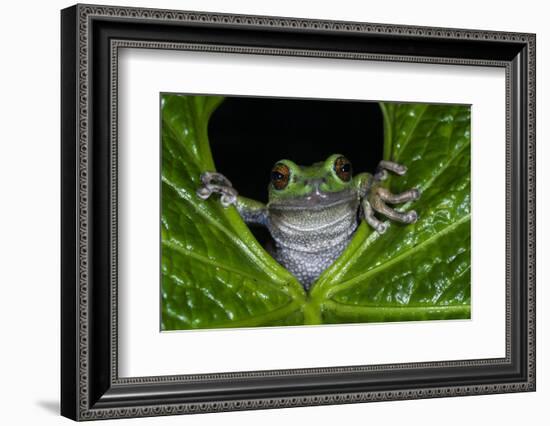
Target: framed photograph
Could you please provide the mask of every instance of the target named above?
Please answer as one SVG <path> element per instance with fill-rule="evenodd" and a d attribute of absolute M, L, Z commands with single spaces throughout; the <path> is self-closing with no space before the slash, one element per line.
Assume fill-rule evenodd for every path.
<path fill-rule="evenodd" d="M 531 34 L 84 5 L 76 5 L 61 11 L 62 87 L 62 367 L 61 414 L 74 420 L 83 420 L 485 394 L 535 390 L 535 34 Z"/>

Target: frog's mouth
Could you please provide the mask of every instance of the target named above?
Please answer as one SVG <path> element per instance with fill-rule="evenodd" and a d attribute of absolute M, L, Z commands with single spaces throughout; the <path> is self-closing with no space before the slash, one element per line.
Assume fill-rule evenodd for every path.
<path fill-rule="evenodd" d="M 286 210 L 320 210 L 359 200 L 356 190 L 351 189 L 335 192 L 323 192 L 317 188 L 306 196 L 293 198 L 287 198 L 283 201 L 274 201 L 269 204 L 269 209 Z"/>

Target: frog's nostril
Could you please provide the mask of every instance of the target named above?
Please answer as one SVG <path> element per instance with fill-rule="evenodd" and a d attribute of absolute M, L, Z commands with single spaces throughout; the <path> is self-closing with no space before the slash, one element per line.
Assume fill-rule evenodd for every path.
<path fill-rule="evenodd" d="M 325 183 L 325 179 L 323 178 L 315 178 L 313 179 L 309 179 L 307 182 L 308 185 L 314 185 L 312 186 L 318 187 L 322 184 Z"/>

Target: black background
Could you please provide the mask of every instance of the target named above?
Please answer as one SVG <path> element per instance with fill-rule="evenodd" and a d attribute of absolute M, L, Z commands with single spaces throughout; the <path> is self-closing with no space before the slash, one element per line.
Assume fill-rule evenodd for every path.
<path fill-rule="evenodd" d="M 286 158 L 300 165 L 308 165 L 323 160 L 335 153 L 343 154 L 351 161 L 354 173 L 372 172 L 382 158 L 383 148 L 383 117 L 377 102 L 243 97 L 227 97 L 213 113 L 209 123 L 209 138 L 216 169 L 227 177 L 240 194 L 267 203 L 269 178 L 272 166 L 280 159 Z"/>

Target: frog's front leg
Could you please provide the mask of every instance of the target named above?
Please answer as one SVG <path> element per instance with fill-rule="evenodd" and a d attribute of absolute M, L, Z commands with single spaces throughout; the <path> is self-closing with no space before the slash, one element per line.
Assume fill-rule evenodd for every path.
<path fill-rule="evenodd" d="M 368 224 L 379 233 L 382 234 L 387 230 L 387 224 L 379 220 L 375 215 L 375 213 L 370 203 L 367 198 L 370 190 L 377 181 L 376 176 L 373 176 L 367 173 L 362 173 L 354 177 L 354 183 L 361 200 L 361 209 L 362 215 Z"/>
<path fill-rule="evenodd" d="M 395 221 L 408 224 L 416 222 L 418 217 L 417 213 L 413 210 L 406 212 L 400 212 L 390 207 L 385 203 L 398 204 L 419 199 L 420 193 L 418 189 L 413 189 L 405 191 L 399 194 L 393 194 L 387 189 L 379 186 L 379 183 L 387 177 L 387 170 L 402 176 L 407 172 L 407 168 L 403 165 L 390 161 L 380 161 L 377 171 L 374 177 L 374 181 L 368 192 L 368 201 L 375 211 Z"/>
<path fill-rule="evenodd" d="M 208 199 L 213 193 L 220 194 L 220 201 L 223 207 L 228 207 L 237 202 L 238 193 L 232 186 L 231 182 L 226 177 L 220 173 L 214 172 L 203 172 L 200 177 L 202 184 L 196 191 L 198 197 L 204 200 Z"/>
<path fill-rule="evenodd" d="M 380 220 L 376 217 L 375 212 L 383 215 L 392 220 L 403 223 L 415 223 L 418 217 L 417 213 L 413 210 L 405 212 L 400 212 L 390 207 L 385 203 L 394 204 L 399 204 L 418 199 L 421 193 L 416 189 L 412 189 L 399 194 L 393 194 L 387 189 L 379 186 L 380 182 L 387 177 L 387 170 L 391 171 L 399 175 L 405 174 L 407 170 L 406 167 L 397 163 L 388 161 L 381 161 L 374 176 L 367 174 L 358 175 L 356 183 L 361 197 L 361 203 L 363 214 L 367 223 L 379 233 L 383 233 L 387 230 L 388 224 Z"/>
<path fill-rule="evenodd" d="M 238 195 L 237 190 L 233 187 L 231 182 L 223 174 L 216 172 L 204 172 L 200 176 L 202 184 L 197 190 L 197 196 L 202 199 L 206 200 L 213 194 L 217 194 L 221 195 L 220 202 L 224 208 L 234 204 L 240 215 L 247 224 L 256 224 L 265 225 L 267 221 L 267 208 L 263 203 Z"/>
<path fill-rule="evenodd" d="M 248 224 L 253 224 L 266 226 L 267 224 L 268 211 L 266 205 L 258 201 L 244 197 L 238 196 L 237 198 L 236 207 L 240 215 L 244 221 Z"/>

